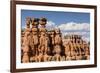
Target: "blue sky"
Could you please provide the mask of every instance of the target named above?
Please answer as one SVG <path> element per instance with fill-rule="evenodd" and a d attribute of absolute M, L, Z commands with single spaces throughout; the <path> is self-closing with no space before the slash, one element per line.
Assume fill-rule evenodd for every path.
<path fill-rule="evenodd" d="M 26 17 L 33 17 L 38 18 L 43 17 L 47 18 L 48 22 L 47 27 L 48 25 L 50 29 L 51 26 L 51 28 L 56 26 L 60 28 L 61 29 L 63 33 L 70 32 L 70 33 L 73 32 L 80 32 L 81 35 L 83 31 L 85 33 L 87 33 L 82 36 L 88 37 L 89 40 L 90 34 L 90 13 L 75 12 L 64 12 L 58 11 L 60 12 L 52 11 L 48 11 L 34 10 L 21 10 L 21 22 L 22 28 L 25 27 L 25 21 Z"/>
<path fill-rule="evenodd" d="M 23 27 L 25 24 L 25 19 L 27 16 L 31 17 L 35 17 L 40 18 L 41 17 L 45 17 L 49 20 L 47 21 L 51 21 L 55 22 L 56 26 L 57 25 L 69 22 L 83 23 L 90 23 L 90 14 L 89 13 L 85 13 L 73 12 L 62 12 L 50 11 L 46 11 L 32 10 L 21 10 L 21 14 L 22 24 Z"/>

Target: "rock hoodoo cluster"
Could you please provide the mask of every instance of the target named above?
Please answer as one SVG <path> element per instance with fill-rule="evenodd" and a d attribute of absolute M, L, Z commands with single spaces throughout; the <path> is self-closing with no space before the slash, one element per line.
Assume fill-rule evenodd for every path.
<path fill-rule="evenodd" d="M 66 38 L 62 38 L 61 30 L 59 29 L 50 30 L 46 29 L 47 19 L 45 18 L 33 18 L 27 17 L 26 20 L 26 27 L 21 33 L 22 37 L 21 35 L 21 62 L 24 63 L 35 62 L 39 62 L 56 61 L 60 61 L 77 60 L 88 60 L 90 56 L 90 52 L 89 43 L 87 43 L 83 40 L 82 39 L 80 35 L 67 35 Z M 66 41 L 62 41 L 65 40 L 66 40 Z M 65 42 L 67 41 L 67 43 Z"/>

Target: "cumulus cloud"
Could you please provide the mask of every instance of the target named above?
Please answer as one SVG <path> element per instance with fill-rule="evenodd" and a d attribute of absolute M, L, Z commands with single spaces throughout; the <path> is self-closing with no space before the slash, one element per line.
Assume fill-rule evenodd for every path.
<path fill-rule="evenodd" d="M 71 30 L 75 31 L 78 30 L 83 31 L 81 30 L 88 31 L 90 30 L 90 25 L 87 23 L 81 23 L 69 22 L 70 23 L 61 24 L 57 27 L 59 28 L 63 31 L 73 31 Z"/>
<path fill-rule="evenodd" d="M 21 28 L 24 29 L 27 27 L 24 25 L 22 25 Z"/>
<path fill-rule="evenodd" d="M 70 22 L 65 24 L 61 24 L 57 27 L 60 28 L 62 32 L 62 36 L 75 34 L 76 35 L 81 35 L 83 40 L 87 41 L 88 43 L 90 40 L 90 25 L 87 23 L 80 23 Z"/>
<path fill-rule="evenodd" d="M 88 43 L 90 41 L 90 37 L 84 37 L 83 35 L 82 39 Z"/>
<path fill-rule="evenodd" d="M 49 31 L 50 30 L 57 28 L 61 28 L 60 29 L 62 33 L 62 36 L 75 34 L 76 35 L 80 35 L 83 37 L 81 38 L 87 41 L 91 40 L 90 39 L 89 36 L 90 38 L 90 25 L 87 23 L 80 23 L 70 22 L 63 24 L 57 25 L 52 21 L 48 21 L 46 25 L 46 27 Z"/>
<path fill-rule="evenodd" d="M 87 41 L 88 43 L 90 40 L 90 32 L 86 32 L 84 31 L 82 32 L 62 32 L 62 37 L 64 37 L 66 35 L 73 35 L 73 34 L 77 35 L 81 35 L 83 40 Z"/>
<path fill-rule="evenodd" d="M 51 30 L 57 27 L 57 25 L 52 21 L 47 21 L 46 28 L 50 30 Z"/>
<path fill-rule="evenodd" d="M 69 22 L 70 23 L 61 24 L 57 27 L 60 28 L 62 32 L 62 36 L 75 34 L 76 35 L 81 35 L 83 37 L 81 38 L 88 42 L 90 41 L 90 24 L 86 23 L 81 23 Z"/>
<path fill-rule="evenodd" d="M 72 34 L 85 36 L 86 38 L 86 34 L 88 37 L 90 34 L 90 32 L 82 31 L 81 32 L 79 31 L 77 32 L 61 32 L 65 35 L 72 35 Z"/>
<path fill-rule="evenodd" d="M 55 26 L 55 23 L 52 21 L 47 21 L 47 26 L 46 24 L 47 28 L 49 26 Z"/>

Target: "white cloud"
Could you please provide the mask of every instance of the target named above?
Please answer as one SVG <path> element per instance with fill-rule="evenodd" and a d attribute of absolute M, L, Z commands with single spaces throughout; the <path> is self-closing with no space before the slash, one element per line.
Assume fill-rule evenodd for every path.
<path fill-rule="evenodd" d="M 80 31 L 76 32 L 61 32 L 65 35 L 69 35 L 73 34 L 85 36 L 88 35 L 89 37 L 90 32 L 84 32 L 86 31 L 78 32 Z"/>
<path fill-rule="evenodd" d="M 89 31 L 90 29 L 90 25 L 87 23 L 80 23 L 70 22 L 65 24 L 61 24 L 57 27 L 64 31 L 71 31 L 74 30 L 72 31 L 79 30 L 84 30 Z"/>
<path fill-rule="evenodd" d="M 56 28 L 56 24 L 52 21 L 47 21 L 46 28 L 49 30 Z"/>
<path fill-rule="evenodd" d="M 91 41 L 90 40 L 90 34 L 89 36 L 90 32 L 62 32 L 62 37 L 64 37 L 64 35 L 73 35 L 73 34 L 77 35 L 81 35 L 83 40 L 87 42 Z"/>
<path fill-rule="evenodd" d="M 23 29 L 27 27 L 24 25 L 20 27 L 23 28 Z"/>
<path fill-rule="evenodd" d="M 60 28 L 62 33 L 62 36 L 67 35 L 76 34 L 77 35 L 81 35 L 82 37 L 82 39 L 86 40 L 84 41 L 89 41 L 90 40 L 89 35 L 90 37 L 90 31 L 89 33 L 90 29 L 90 25 L 87 23 L 80 23 L 70 22 L 65 24 L 61 24 L 57 26 L 53 21 L 48 21 L 46 25 L 46 28 L 49 30 L 57 28 Z"/>
<path fill-rule="evenodd" d="M 90 37 L 84 37 L 83 35 L 82 39 L 88 43 L 90 41 Z"/>
<path fill-rule="evenodd" d="M 52 21 L 47 21 L 46 27 L 47 26 L 55 26 L 55 23 Z"/>
<path fill-rule="evenodd" d="M 90 39 L 90 31 L 89 33 L 90 29 L 90 25 L 87 23 L 80 23 L 71 22 L 64 24 L 60 24 L 58 27 L 60 28 L 62 32 L 62 36 L 66 35 L 70 35 L 74 34 L 77 35 L 81 35 L 82 36 L 82 40 L 83 38 L 85 41 L 89 41 Z"/>

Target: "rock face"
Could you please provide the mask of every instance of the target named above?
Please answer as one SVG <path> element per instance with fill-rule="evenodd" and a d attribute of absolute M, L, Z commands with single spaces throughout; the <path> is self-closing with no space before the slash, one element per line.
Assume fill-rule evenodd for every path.
<path fill-rule="evenodd" d="M 55 61 L 60 61 L 77 60 L 86 60 L 90 59 L 90 50 L 89 43 L 88 43 L 82 39 L 80 35 L 66 35 L 65 39 L 64 37 L 63 39 L 61 34 L 62 34 L 60 29 L 49 30 L 49 31 L 44 27 L 46 27 L 47 19 L 45 18 L 33 18 L 27 17 L 26 20 L 26 26 L 25 30 L 21 32 L 21 49 L 22 47 L 21 52 L 21 62 L 23 63 L 38 62 Z M 40 26 L 40 27 L 37 26 L 41 25 Z M 33 27 L 30 27 L 31 26 Z"/>

